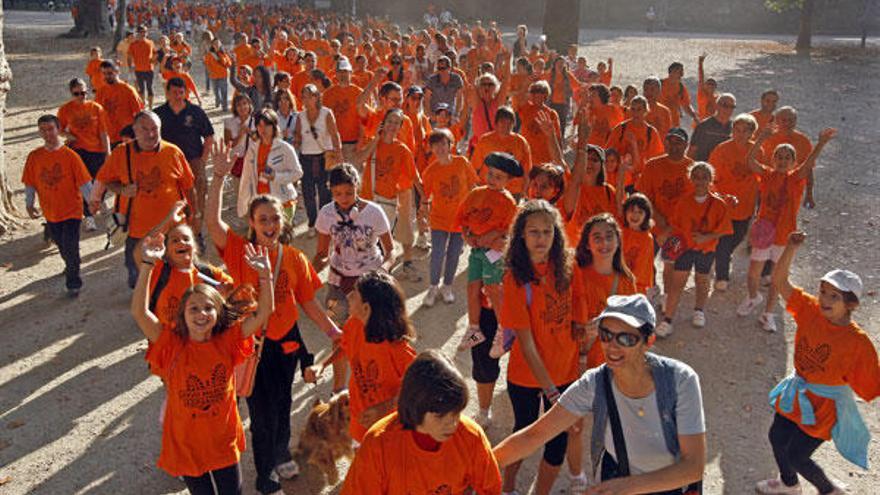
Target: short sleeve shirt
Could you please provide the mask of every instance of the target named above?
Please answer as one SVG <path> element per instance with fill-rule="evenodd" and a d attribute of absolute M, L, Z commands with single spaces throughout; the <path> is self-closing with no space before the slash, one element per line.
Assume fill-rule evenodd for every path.
<path fill-rule="evenodd" d="M 439 74 L 434 74 L 429 77 L 426 83 L 425 89 L 431 91 L 431 99 L 430 104 L 432 109 L 436 107 L 439 103 L 447 103 L 454 114 L 455 110 L 455 99 L 457 94 L 464 86 L 462 78 L 458 74 L 450 73 L 449 81 L 445 84 L 442 83 Z"/>
<path fill-rule="evenodd" d="M 714 117 L 709 117 L 697 125 L 691 138 L 691 145 L 695 147 L 695 152 L 693 158 L 698 161 L 707 161 L 712 151 L 721 143 L 731 138 L 732 122 L 723 124 Z"/>
<path fill-rule="evenodd" d="M 319 233 L 329 235 L 331 239 L 330 267 L 345 276 L 357 276 L 380 268 L 383 259 L 378 237 L 390 231 L 389 221 L 382 208 L 369 201 L 363 201 L 366 205 L 362 210 L 345 218 L 337 210 L 335 202 L 327 203 L 319 212 L 315 227 Z"/>
<path fill-rule="evenodd" d="M 203 152 L 203 140 L 214 134 L 213 126 L 204 111 L 199 106 L 186 102 L 185 106 L 181 112 L 175 114 L 167 103 L 156 108 L 156 113 L 160 118 L 162 124 L 161 129 L 162 139 L 177 145 L 183 152 L 188 161 L 200 157 Z"/>

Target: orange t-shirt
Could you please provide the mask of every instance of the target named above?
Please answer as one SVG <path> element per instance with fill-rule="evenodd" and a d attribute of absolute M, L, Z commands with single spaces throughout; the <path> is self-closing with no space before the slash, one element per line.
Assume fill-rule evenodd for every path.
<path fill-rule="evenodd" d="M 191 287 L 199 283 L 204 283 L 200 278 L 200 270 L 194 266 L 190 270 L 185 270 L 171 268 L 166 284 L 159 294 L 153 312 L 163 325 L 172 325 L 176 323 L 181 300 L 184 293 Z M 165 261 L 160 259 L 152 270 L 151 282 L 148 294 L 151 298 L 158 283 Z M 233 279 L 219 268 L 210 266 L 211 278 L 222 283 L 232 283 Z"/>
<path fill-rule="evenodd" d="M 238 65 L 243 66 L 247 66 L 253 69 L 261 65 L 261 58 L 259 57 L 258 52 L 248 45 L 240 45 L 232 49 L 236 57 Z"/>
<path fill-rule="evenodd" d="M 361 88 L 365 88 L 374 77 L 374 72 L 367 70 L 362 71 L 356 71 L 352 73 L 352 83 L 357 86 Z"/>
<path fill-rule="evenodd" d="M 612 130 L 623 120 L 616 108 L 610 105 L 599 105 L 590 107 L 590 113 L 589 117 L 591 129 L 588 139 L 588 143 L 591 144 L 604 147 L 608 140 Z"/>
<path fill-rule="evenodd" d="M 154 65 L 153 60 L 155 56 L 155 48 L 153 42 L 147 38 L 142 40 L 134 40 L 129 46 L 128 53 L 134 63 L 135 72 L 152 72 L 154 69 Z"/>
<path fill-rule="evenodd" d="M 184 80 L 186 89 L 186 93 L 185 98 L 189 99 L 193 95 L 198 93 L 197 88 L 194 80 L 191 75 L 185 72 L 167 71 L 162 70 L 162 74 L 163 80 L 167 82 L 169 79 L 176 77 Z"/>
<path fill-rule="evenodd" d="M 23 171 L 21 182 L 35 189 L 44 218 L 49 222 L 54 223 L 72 219 L 81 219 L 83 215 L 83 200 L 80 188 L 91 180 L 91 176 L 77 153 L 65 146 L 51 152 L 42 146 L 29 153 Z"/>
<path fill-rule="evenodd" d="M 880 395 L 880 367 L 876 350 L 869 336 L 854 321 L 845 326 L 834 325 L 822 315 L 817 298 L 806 293 L 801 288 L 795 288 L 787 302 L 787 310 L 792 314 L 797 325 L 795 337 L 794 370 L 809 383 L 835 386 L 848 384 L 858 396 L 869 402 Z M 801 421 L 800 405 L 796 399 L 792 412 L 787 413 L 776 407 L 777 412 L 797 424 L 804 432 L 813 437 L 827 440 L 831 440 L 831 431 L 837 420 L 835 402 L 806 391 L 806 396 L 813 408 L 816 420 L 814 425 L 804 425 Z"/>
<path fill-rule="evenodd" d="M 515 133 L 511 133 L 505 136 L 496 131 L 489 131 L 481 136 L 474 147 L 470 163 L 480 179 L 480 184 L 485 184 L 489 167 L 485 165 L 484 160 L 486 156 L 493 152 L 503 152 L 511 154 L 520 164 L 523 169 L 524 177 L 513 178 L 508 181 L 507 190 L 514 194 L 524 194 L 524 181 L 532 167 L 532 157 L 530 145 L 522 135 Z"/>
<path fill-rule="evenodd" d="M 372 200 L 375 195 L 390 199 L 396 198 L 399 192 L 406 190 L 412 187 L 417 174 L 413 154 L 406 145 L 395 139 L 391 144 L 379 142 L 374 153 L 375 159 L 369 158 L 365 165 L 361 196 L 365 199 Z M 375 171 L 375 181 L 372 180 Z"/>
<path fill-rule="evenodd" d="M 692 193 L 693 186 L 688 177 L 688 169 L 693 162 L 690 158 L 684 157 L 679 161 L 672 161 L 667 154 L 647 161 L 644 172 L 640 176 L 635 185 L 636 190 L 644 194 L 650 199 L 653 209 L 669 221 L 673 214 L 675 205 L 679 199 Z"/>
<path fill-rule="evenodd" d="M 538 353 L 554 384 L 558 386 L 569 384 L 578 378 L 578 346 L 572 335 L 572 322 L 586 323 L 587 319 L 581 302 L 585 291 L 579 278 L 573 276 L 569 286 L 562 294 L 555 289 L 555 278 L 548 264 L 542 263 L 534 266 L 535 273 L 542 282 L 530 282 L 532 296 L 529 304 L 525 285 L 519 285 L 509 270 L 505 273 L 502 284 L 503 296 L 503 305 L 498 317 L 500 324 L 505 328 L 519 332 L 529 330 L 534 340 Z M 520 386 L 537 388 L 541 387 L 527 363 L 522 350 L 521 338 L 517 338 L 511 350 L 508 368 L 508 381 Z"/>
<path fill-rule="evenodd" d="M 688 249 L 708 253 L 714 252 L 718 242 L 717 239 L 701 243 L 696 243 L 693 238 L 693 234 L 699 233 L 706 234 L 723 234 L 728 235 L 733 233 L 730 217 L 730 207 L 721 197 L 714 193 L 710 192 L 703 203 L 698 202 L 693 194 L 682 197 L 677 203 L 672 217 L 668 219 L 675 231 L 684 235 Z"/>
<path fill-rule="evenodd" d="M 741 147 L 732 139 L 719 144 L 711 153 L 708 161 L 715 167 L 717 175 L 715 182 L 715 189 L 720 193 L 736 196 L 738 202 L 732 209 L 731 216 L 732 220 L 744 220 L 749 218 L 754 214 L 758 190 L 758 180 L 756 174 L 749 168 L 747 157 L 753 143 L 751 142 Z"/>
<path fill-rule="evenodd" d="M 62 129 L 65 129 L 77 138 L 71 147 L 91 152 L 102 153 L 106 151 L 101 137 L 101 133 L 108 133 L 108 125 L 106 113 L 101 105 L 92 101 L 79 102 L 74 100 L 66 103 L 59 108 L 57 115 Z"/>
<path fill-rule="evenodd" d="M 88 63 L 85 69 L 85 73 L 89 76 L 92 88 L 96 91 L 107 84 L 101 72 L 100 64 L 105 61 L 102 59 L 91 59 Z"/>
<path fill-rule="evenodd" d="M 699 87 L 697 95 L 697 114 L 699 119 L 702 120 L 714 115 L 716 111 L 717 101 L 717 95 L 710 93 Z"/>
<path fill-rule="evenodd" d="M 759 177 L 760 207 L 756 217 L 772 221 L 776 228 L 776 234 L 773 244 L 780 246 L 786 245 L 789 234 L 797 229 L 797 218 L 801 203 L 800 199 L 806 186 L 806 180 L 798 177 L 797 172 L 791 171 L 787 173 L 773 172 L 766 172 Z"/>
<path fill-rule="evenodd" d="M 521 123 L 521 128 L 520 132 L 528 143 L 531 152 L 532 162 L 538 164 L 553 162 L 547 137 L 540 128 L 536 120 L 539 113 L 544 112 L 549 116 L 553 123 L 557 139 L 561 139 L 561 129 L 558 115 L 549 107 L 545 105 L 536 105 L 529 102 L 519 107 L 517 110 Z"/>
<path fill-rule="evenodd" d="M 517 211 L 516 201 L 507 190 L 498 191 L 485 186 L 481 186 L 472 190 L 465 196 L 456 213 L 456 223 L 462 229 L 467 229 L 471 234 L 482 235 L 492 231 L 499 231 L 506 232 L 512 224 Z"/>
<path fill-rule="evenodd" d="M 422 449 L 414 440 L 413 431 L 404 429 L 398 418 L 398 413 L 394 412 L 378 421 L 367 433 L 348 472 L 340 493 L 346 495 L 380 494 L 387 495 L 438 494 L 447 495 L 462 495 L 473 490 L 478 495 L 498 495 L 501 490 L 501 475 L 489 441 L 481 428 L 470 418 L 463 416 L 454 434 L 440 445 L 439 450 L 433 452 Z"/>
<path fill-rule="evenodd" d="M 809 137 L 799 131 L 795 130 L 790 133 L 780 131 L 773 134 L 766 139 L 762 145 L 762 150 L 764 154 L 764 163 L 769 166 L 772 166 L 772 162 L 773 154 L 777 146 L 784 143 L 790 144 L 795 148 L 796 154 L 796 160 L 798 164 L 804 163 L 811 152 L 813 147 Z"/>
<path fill-rule="evenodd" d="M 377 134 L 378 128 L 385 116 L 385 112 L 380 110 L 371 110 L 368 114 L 366 119 L 362 119 L 363 130 L 362 139 L 365 141 L 372 138 Z M 396 139 L 406 145 L 410 151 L 415 152 L 416 147 L 414 127 L 410 118 L 404 114 L 403 121 L 397 134 Z"/>
<path fill-rule="evenodd" d="M 152 371 L 163 379 L 167 392 L 167 405 L 163 421 L 162 446 L 157 465 L 173 476 L 200 476 L 206 472 L 236 464 L 247 444 L 236 402 L 234 383 L 234 368 L 253 352 L 252 339 L 243 339 L 240 325 L 236 324 L 205 342 L 197 342 L 179 337 L 170 326 L 164 326 L 159 338 L 149 348 L 146 357 Z"/>
<path fill-rule="evenodd" d="M 134 116 L 144 108 L 144 104 L 137 92 L 133 87 L 121 80 L 113 84 L 107 84 L 97 91 L 95 101 L 103 107 L 107 116 L 109 138 L 112 144 L 121 141 L 120 133 L 123 128 L 133 123 Z"/>
<path fill-rule="evenodd" d="M 616 191 L 613 185 L 606 183 L 602 185 L 591 185 L 581 184 L 575 209 L 565 227 L 569 242 L 569 246 L 575 247 L 580 240 L 582 228 L 588 220 L 595 215 L 606 212 L 617 215 L 616 198 Z"/>
<path fill-rule="evenodd" d="M 273 340 L 280 340 L 291 330 L 298 319 L 297 303 L 302 304 L 313 300 L 316 292 L 322 285 L 318 276 L 305 254 L 292 246 L 284 245 L 282 264 L 278 277 L 274 282 L 275 310 L 269 318 L 266 336 Z M 229 230 L 227 234 L 226 247 L 220 254 L 229 272 L 237 286 L 249 284 L 259 290 L 259 276 L 244 260 L 246 240 Z M 277 248 L 271 248 L 268 253 L 274 270 L 278 253 Z"/>
<path fill-rule="evenodd" d="M 773 117 L 773 112 L 767 114 L 763 113 L 760 109 L 755 110 L 749 113 L 756 119 L 758 126 L 755 133 L 760 134 L 763 129 L 767 127 Z"/>
<path fill-rule="evenodd" d="M 645 122 L 639 123 L 629 119 L 615 126 L 604 148 L 615 148 L 621 156 L 632 153 L 629 142 L 625 137 L 627 132 L 632 132 L 635 136 L 639 154 L 639 162 L 633 162 L 633 171 L 627 174 L 626 184 L 633 184 L 644 171 L 646 163 L 651 159 L 664 154 L 663 139 L 654 127 Z"/>
<path fill-rule="evenodd" d="M 98 174 L 97 179 L 104 183 L 119 182 L 125 185 L 130 183 L 126 159 L 126 146 L 130 147 L 131 177 L 137 186 L 137 193 L 134 199 L 134 204 L 130 219 L 129 236 L 137 239 L 142 238 L 166 216 L 176 202 L 186 197 L 185 193 L 194 187 L 194 176 L 181 150 L 174 145 L 165 141 L 160 141 L 159 149 L 155 151 L 138 151 L 136 144 L 117 146 L 107 159 Z"/>
<path fill-rule="evenodd" d="M 325 90 L 322 96 L 323 100 L 323 104 L 333 111 L 340 137 L 342 142 L 356 142 L 360 136 L 360 119 L 357 112 L 357 99 L 363 91 L 360 87 L 353 85 L 349 85 L 345 87 L 334 85 Z"/>
<path fill-rule="evenodd" d="M 350 420 L 349 431 L 354 440 L 362 442 L 367 430 L 359 421 L 360 416 L 366 409 L 390 400 L 398 395 L 403 376 L 407 368 L 415 358 L 416 353 L 408 341 L 372 343 L 366 340 L 365 324 L 357 318 L 351 317 L 344 325 L 340 345 L 352 369 L 349 381 L 350 407 Z"/>
<path fill-rule="evenodd" d="M 228 54 L 224 53 L 215 54 L 211 52 L 207 52 L 204 57 L 204 63 L 208 71 L 209 79 L 227 79 L 229 74 L 229 69 L 232 65 L 232 61 Z"/>
<path fill-rule="evenodd" d="M 666 135 L 672 126 L 672 120 L 671 113 L 668 107 L 659 102 L 655 102 L 654 104 L 650 104 L 648 112 L 646 115 L 645 120 L 656 129 L 660 138 L 665 140 Z"/>
<path fill-rule="evenodd" d="M 636 278 L 636 286 L 639 293 L 645 293 L 647 289 L 655 285 L 654 280 L 655 275 L 654 258 L 654 238 L 650 231 L 635 230 L 625 226 L 622 230 L 623 234 L 623 248 L 624 260 Z"/>
<path fill-rule="evenodd" d="M 310 71 L 303 70 L 291 75 L 291 84 L 290 89 L 297 101 L 297 108 L 299 111 L 303 111 L 302 102 L 302 90 L 305 85 L 311 83 L 311 76 Z"/>
<path fill-rule="evenodd" d="M 574 271 L 573 278 L 578 279 L 578 283 L 583 289 L 583 297 L 574 303 L 582 306 L 581 310 L 585 316 L 586 321 L 590 321 L 598 316 L 606 307 L 607 298 L 612 295 L 612 290 L 616 273 L 605 275 L 598 273 L 593 266 L 581 267 L 576 265 Z M 588 352 L 587 363 L 587 368 L 593 368 L 605 362 L 605 355 L 597 338 Z M 615 295 L 631 295 L 636 294 L 636 286 L 634 281 L 619 273 Z"/>
<path fill-rule="evenodd" d="M 272 142 L 264 143 L 261 141 L 258 148 L 257 159 L 257 166 L 258 174 L 267 168 L 267 159 L 272 146 Z M 257 186 L 257 194 L 270 194 L 270 186 L 268 181 L 258 181 Z"/>
<path fill-rule="evenodd" d="M 672 126 L 677 128 L 680 124 L 681 108 L 690 105 L 690 96 L 688 90 L 680 80 L 677 84 L 673 82 L 668 78 L 661 79 L 661 92 L 660 101 L 670 110 L 672 121 Z"/>
<path fill-rule="evenodd" d="M 430 148 L 427 142 L 427 138 L 430 134 L 432 130 L 430 122 L 427 116 L 423 113 L 414 114 L 409 112 L 407 115 L 413 123 L 414 148 L 412 148 L 417 168 L 421 174 L 429 163 L 427 159 L 430 152 Z"/>
<path fill-rule="evenodd" d="M 430 225 L 432 229 L 450 232 L 460 232 L 460 227 L 456 221 L 456 213 L 465 198 L 478 182 L 478 177 L 464 156 L 453 155 L 449 164 L 442 164 L 435 160 L 424 171 L 422 178 L 425 196 L 432 199 L 430 210 Z"/>

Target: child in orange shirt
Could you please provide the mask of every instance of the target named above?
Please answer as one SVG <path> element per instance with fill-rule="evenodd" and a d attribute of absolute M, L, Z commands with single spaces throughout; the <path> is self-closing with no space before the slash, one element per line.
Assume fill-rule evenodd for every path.
<path fill-rule="evenodd" d="M 820 279 L 817 297 L 790 283 L 789 274 L 792 260 L 805 239 L 804 232 L 792 232 L 790 236 L 773 272 L 773 284 L 784 300 L 797 325 L 795 336 L 793 373 L 781 381 L 770 393 L 771 404 L 775 410 L 774 420 L 769 432 L 769 439 L 779 471 L 779 477 L 758 482 L 755 491 L 764 494 L 793 494 L 802 492 L 798 474 L 815 486 L 819 494 L 843 495 L 845 490 L 830 480 L 811 457 L 818 447 L 827 440 L 833 439 L 837 448 L 846 459 L 867 470 L 867 450 L 870 434 L 859 412 L 852 393 L 869 402 L 880 396 L 880 363 L 877 352 L 869 336 L 852 318 L 852 313 L 858 308 L 863 289 L 862 280 L 849 270 L 832 270 Z"/>
<path fill-rule="evenodd" d="M 146 356 L 152 371 L 162 378 L 166 388 L 168 400 L 163 421 L 162 446 L 157 465 L 172 476 L 182 477 L 191 493 L 204 493 L 208 490 L 217 490 L 221 493 L 239 493 L 241 484 L 239 462 L 241 453 L 245 448 L 245 437 L 235 398 L 234 370 L 253 350 L 249 337 L 265 325 L 274 309 L 273 276 L 267 248 L 247 243 L 242 261 L 257 273 L 260 285 L 260 297 L 254 313 L 241 319 L 249 304 L 235 307 L 227 303 L 221 294 L 208 285 L 196 284 L 184 293 L 174 324 L 163 324 L 149 308 L 148 289 L 156 262 L 162 258 L 165 248 L 163 234 L 154 234 L 143 241 L 139 274 L 132 298 L 131 311 L 137 324 L 152 346 Z"/>
<path fill-rule="evenodd" d="M 496 495 L 500 493 L 501 477 L 489 441 L 481 428 L 470 419 L 461 415 L 468 402 L 468 390 L 463 378 L 451 361 L 437 351 L 429 350 L 417 356 L 405 373 L 400 389 L 398 410 L 378 421 L 367 433 L 348 472 L 341 491 L 342 495 L 382 494 L 387 495 L 474 493 L 478 495 Z"/>
<path fill-rule="evenodd" d="M 66 289 L 68 297 L 77 297 L 82 286 L 80 275 L 80 227 L 83 216 L 83 198 L 88 197 L 91 178 L 85 165 L 78 154 L 63 144 L 60 139 L 60 122 L 56 116 L 48 114 L 38 118 L 37 122 L 39 133 L 44 142 L 43 146 L 31 152 L 28 156 L 24 168 L 21 181 L 25 185 L 26 207 L 29 216 L 34 219 L 38 218 L 42 215 L 46 221 L 47 230 L 58 247 L 65 266 Z M 38 196 L 42 212 L 35 207 L 35 200 Z"/>
<path fill-rule="evenodd" d="M 551 163 L 543 163 L 532 168 L 529 172 L 529 178 L 528 199 L 542 199 L 557 207 L 562 212 L 563 207 L 562 202 L 566 188 L 566 171 L 562 166 Z"/>
<path fill-rule="evenodd" d="M 467 195 L 479 180 L 473 168 L 465 157 L 453 154 L 454 138 L 452 132 L 447 129 L 438 129 L 431 133 L 428 140 L 434 160 L 423 172 L 424 208 L 430 211 L 431 241 L 430 286 L 423 301 L 426 306 L 432 307 L 438 295 L 442 295 L 443 301 L 447 304 L 451 304 L 455 301 L 452 286 L 463 246 L 461 227 L 456 224 L 455 213 Z M 443 285 L 440 286 L 441 270 L 443 274 Z"/>
<path fill-rule="evenodd" d="M 657 327 L 656 332 L 659 337 L 668 337 L 673 331 L 672 321 L 682 293 L 689 277 L 691 269 L 695 270 L 695 282 L 696 290 L 694 311 L 692 317 L 693 327 L 705 328 L 706 320 L 704 309 L 709 295 L 709 274 L 711 270 L 718 239 L 733 232 L 730 217 L 730 206 L 717 194 L 709 190 L 715 178 L 714 168 L 706 162 L 696 162 L 688 169 L 688 175 L 693 188 L 693 194 L 681 198 L 676 205 L 673 214 L 669 219 L 671 225 L 686 249 L 674 261 L 671 283 L 666 295 L 663 320 Z"/>
<path fill-rule="evenodd" d="M 566 225 L 566 232 L 571 245 L 575 245 L 579 242 L 582 226 L 593 216 L 604 212 L 617 213 L 617 193 L 614 187 L 607 182 L 605 176 L 605 151 L 600 147 L 588 143 L 585 150 L 577 154 L 571 182 L 565 193 L 564 202 L 566 215 L 569 219 Z"/>
<path fill-rule="evenodd" d="M 637 292 L 645 294 L 651 299 L 656 296 L 655 273 L 654 261 L 655 253 L 655 242 L 651 230 L 653 226 L 651 201 L 644 195 L 640 193 L 633 193 L 622 203 L 622 215 L 625 225 L 623 229 L 623 248 L 624 256 L 627 266 L 631 268 L 636 279 Z"/>
<path fill-rule="evenodd" d="M 806 159 L 801 162 L 794 147 L 786 143 L 776 145 L 772 157 L 773 161 L 772 168 L 758 162 L 756 157 L 761 151 L 765 141 L 772 133 L 772 127 L 763 130 L 749 152 L 748 162 L 753 172 L 759 175 L 760 208 L 751 227 L 750 242 L 752 249 L 748 275 L 748 297 L 737 307 L 737 314 L 744 317 L 750 315 L 763 302 L 758 290 L 762 270 L 767 260 L 776 262 L 782 253 L 789 234 L 797 229 L 797 217 L 807 180 L 824 146 L 836 136 L 836 129 L 827 128 L 820 132 L 819 140 Z M 764 313 L 759 318 L 759 323 L 766 332 L 776 332 L 776 324 L 772 313 L 777 299 L 776 289 L 772 284 L 768 290 L 768 296 Z"/>
<path fill-rule="evenodd" d="M 348 385 L 350 397 L 350 434 L 355 441 L 362 442 L 367 431 L 375 422 L 395 409 L 402 379 L 406 369 L 417 355 L 411 345 L 416 333 L 406 313 L 405 297 L 399 286 L 390 275 L 380 272 L 370 272 L 359 277 L 354 288 L 348 295 L 349 318 L 342 329 L 343 334 L 338 348 L 325 359 L 306 370 L 304 377 L 307 383 L 314 383 L 326 366 L 344 354 L 352 369 Z"/>

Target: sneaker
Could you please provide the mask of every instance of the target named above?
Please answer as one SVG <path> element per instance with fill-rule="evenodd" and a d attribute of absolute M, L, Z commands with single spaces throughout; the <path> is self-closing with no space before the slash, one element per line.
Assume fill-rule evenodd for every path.
<path fill-rule="evenodd" d="M 474 420 L 479 426 L 485 430 L 491 426 L 493 420 L 491 409 L 484 409 L 480 408 L 478 412 L 474 419 Z"/>
<path fill-rule="evenodd" d="M 670 336 L 673 332 L 673 327 L 672 323 L 664 320 L 656 327 L 655 332 L 658 337 L 664 338 Z"/>
<path fill-rule="evenodd" d="M 716 280 L 714 285 L 714 289 L 719 292 L 725 292 L 728 290 L 729 282 L 726 280 Z"/>
<path fill-rule="evenodd" d="M 410 261 L 406 261 L 403 263 L 402 274 L 402 278 L 411 282 L 421 282 L 422 278 L 415 266 L 414 262 Z"/>
<path fill-rule="evenodd" d="M 760 282 L 762 287 L 768 287 L 772 284 L 772 279 L 771 275 L 765 275 L 761 277 L 761 282 Z"/>
<path fill-rule="evenodd" d="M 458 348 L 459 351 L 463 351 L 471 348 L 485 341 L 486 338 L 477 325 L 469 325 L 460 342 Z"/>
<path fill-rule="evenodd" d="M 93 216 L 89 216 L 84 218 L 83 224 L 87 232 L 93 232 L 98 230 L 98 228 L 95 220 Z"/>
<path fill-rule="evenodd" d="M 300 474 L 300 468 L 295 461 L 292 460 L 276 466 L 275 471 L 282 479 L 290 479 Z"/>
<path fill-rule="evenodd" d="M 701 328 L 705 327 L 706 323 L 706 318 L 705 314 L 703 310 L 694 310 L 692 317 L 692 322 L 693 326 L 697 328 Z"/>
<path fill-rule="evenodd" d="M 571 474 L 569 470 L 568 475 L 570 484 L 570 488 L 569 492 L 573 495 L 584 495 L 589 487 L 589 480 L 585 472 L 582 472 L 576 476 Z"/>
<path fill-rule="evenodd" d="M 449 304 L 453 304 L 455 301 L 455 296 L 453 292 L 452 286 L 448 285 L 444 285 L 440 287 L 440 292 L 442 296 L 444 303 Z"/>
<path fill-rule="evenodd" d="M 747 296 L 745 300 L 739 305 L 736 311 L 738 315 L 744 317 L 750 315 L 760 305 L 763 300 L 763 296 L 759 294 L 754 298 L 750 298 Z"/>
<path fill-rule="evenodd" d="M 775 319 L 773 314 L 765 312 L 761 314 L 758 320 L 759 324 L 763 330 L 769 333 L 775 333 L 777 330 Z"/>
<path fill-rule="evenodd" d="M 803 492 L 799 483 L 793 486 L 787 486 L 778 478 L 765 480 L 759 481 L 755 486 L 755 491 L 758 493 L 768 495 L 799 495 Z"/>
<path fill-rule="evenodd" d="M 440 291 L 439 287 L 433 285 L 429 287 L 429 288 L 423 300 L 423 305 L 427 307 L 431 307 L 435 304 L 438 294 L 439 296 Z"/>
<path fill-rule="evenodd" d="M 498 359 L 504 355 L 507 351 L 504 344 L 504 330 L 500 327 L 496 330 L 496 334 L 493 338 L 492 345 L 489 352 L 489 357 L 493 359 Z"/>

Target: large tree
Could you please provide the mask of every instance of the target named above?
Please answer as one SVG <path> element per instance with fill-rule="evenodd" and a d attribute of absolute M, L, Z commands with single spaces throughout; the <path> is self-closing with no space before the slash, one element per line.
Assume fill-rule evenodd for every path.
<path fill-rule="evenodd" d="M 107 0 L 78 0 L 77 5 L 76 14 L 74 18 L 75 26 L 64 36 L 73 37 L 102 37 L 106 35 L 110 32 L 110 28 L 107 5 Z"/>
<path fill-rule="evenodd" d="M 767 8 L 775 12 L 781 12 L 794 9 L 800 9 L 801 13 L 800 18 L 800 25 L 796 45 L 796 50 L 800 52 L 809 52 L 811 47 L 813 16 L 815 4 L 815 0 L 765 0 L 765 4 Z"/>
<path fill-rule="evenodd" d="M 15 215 L 16 209 L 12 200 L 12 191 L 8 177 L 4 152 L 0 152 L 0 234 L 7 232 L 12 226 L 18 223 Z M 3 148 L 5 107 L 6 103 L 6 96 L 11 87 L 12 73 L 6 58 L 3 40 L 3 26 L 4 18 L 2 4 L 0 4 L 0 151 Z"/>
<path fill-rule="evenodd" d="M 579 0 L 545 0 L 543 27 L 543 32 L 547 37 L 547 45 L 564 55 L 569 45 L 578 44 L 580 4 Z"/>

